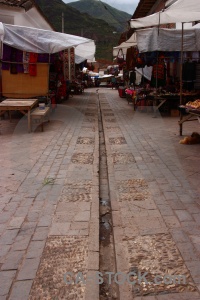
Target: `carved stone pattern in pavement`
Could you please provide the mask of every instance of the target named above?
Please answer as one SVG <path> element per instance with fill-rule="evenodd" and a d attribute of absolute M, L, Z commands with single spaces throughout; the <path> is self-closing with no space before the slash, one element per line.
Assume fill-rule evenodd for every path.
<path fill-rule="evenodd" d="M 145 180 L 143 179 L 130 179 L 128 180 L 120 181 L 118 185 L 118 189 L 120 198 L 120 201 L 125 201 L 123 200 L 132 201 L 142 201 L 147 199 L 149 195 L 148 188 L 148 186 Z"/>
<path fill-rule="evenodd" d="M 95 139 L 94 138 L 86 137 L 79 137 L 77 141 L 77 144 L 82 144 L 93 145 L 95 141 Z"/>
<path fill-rule="evenodd" d="M 123 137 L 119 137 L 115 138 L 109 138 L 109 143 L 113 145 L 116 145 L 127 144 L 125 138 Z"/>
<path fill-rule="evenodd" d="M 68 299 L 84 299 L 85 286 L 84 283 L 80 282 L 76 284 L 66 284 L 64 280 L 64 275 L 67 271 L 76 274 L 81 271 L 84 275 L 84 278 L 86 278 L 86 273 L 88 246 L 88 242 L 86 237 L 80 237 L 74 236 L 66 237 L 55 236 L 53 237 L 49 237 L 46 244 L 38 271 L 32 287 L 30 295 L 29 300 L 42 299 L 50 300 L 55 299 L 66 299 L 66 294 Z"/>
<path fill-rule="evenodd" d="M 137 274 L 130 281 L 136 280 L 136 284 L 133 285 L 132 289 L 134 297 L 137 296 L 145 295 L 166 294 L 170 293 L 191 292 L 196 290 L 193 282 L 189 272 L 185 265 L 183 260 L 170 234 L 159 234 L 155 235 L 148 235 L 135 237 L 127 241 L 128 247 L 129 260 L 130 270 L 128 270 Z M 186 282 L 184 285 L 184 280 L 181 280 L 180 283 L 176 282 L 171 278 L 171 282 L 167 281 L 171 284 L 166 284 L 167 280 L 167 276 L 165 281 L 164 276 L 168 275 L 174 276 L 177 275 L 182 275 L 186 277 Z M 147 271 L 147 275 L 144 277 L 147 279 L 148 285 L 144 281 L 140 282 L 137 282 L 139 271 L 143 274 Z M 161 281 L 159 285 L 155 283 L 155 277 L 160 275 L 159 281 Z"/>
<path fill-rule="evenodd" d="M 73 155 L 71 159 L 72 163 L 79 164 L 93 164 L 93 160 L 94 158 L 92 153 L 77 153 L 73 154 Z"/>
<path fill-rule="evenodd" d="M 112 155 L 113 163 L 116 164 L 125 164 L 134 163 L 136 162 L 132 154 L 130 153 L 113 153 Z"/>

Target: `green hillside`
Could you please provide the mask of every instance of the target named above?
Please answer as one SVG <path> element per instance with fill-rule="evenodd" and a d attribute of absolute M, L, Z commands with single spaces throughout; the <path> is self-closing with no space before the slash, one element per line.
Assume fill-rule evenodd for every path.
<path fill-rule="evenodd" d="M 114 8 L 106 3 L 103 2 L 98 0 L 82 0 L 74 2 L 68 3 L 68 5 L 75 8 L 81 12 L 82 13 L 87 13 L 91 16 L 105 21 L 110 25 L 115 27 L 117 31 L 123 31 L 127 29 L 127 21 L 132 18 L 130 17 L 132 16 L 127 13 Z"/>
<path fill-rule="evenodd" d="M 64 13 L 64 32 L 70 34 L 81 36 L 95 40 L 96 46 L 96 59 L 103 59 L 112 60 L 112 48 L 118 44 L 120 33 L 112 33 L 116 31 L 116 27 L 108 25 L 105 21 L 98 19 L 92 17 L 85 13 L 81 13 L 76 9 L 66 4 L 60 0 L 35 0 L 35 1 L 49 21 L 54 27 L 56 31 L 62 31 L 62 13 Z"/>

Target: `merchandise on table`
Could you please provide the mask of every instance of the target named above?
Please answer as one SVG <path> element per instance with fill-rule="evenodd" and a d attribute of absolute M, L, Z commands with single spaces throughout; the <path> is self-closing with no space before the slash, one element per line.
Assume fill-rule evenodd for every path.
<path fill-rule="evenodd" d="M 190 101 L 187 103 L 186 104 L 187 107 L 195 108 L 196 109 L 200 109 L 200 99 L 198 99 L 194 101 Z"/>

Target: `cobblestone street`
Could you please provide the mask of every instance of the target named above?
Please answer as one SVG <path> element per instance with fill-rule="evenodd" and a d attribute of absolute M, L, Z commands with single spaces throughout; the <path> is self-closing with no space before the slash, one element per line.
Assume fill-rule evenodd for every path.
<path fill-rule="evenodd" d="M 200 145 L 180 145 L 178 117 L 162 117 L 152 118 L 153 113 L 149 112 L 134 111 L 132 104 L 128 104 L 126 98 L 120 98 L 116 90 L 102 88 L 97 91 L 93 89 L 86 89 L 83 94 L 74 96 L 58 107 L 51 115 L 50 122 L 44 125 L 44 133 L 38 128 L 31 134 L 27 133 L 27 120 L 13 118 L 12 123 L 6 119 L 0 121 L 1 154 L 0 159 L 0 267 L 0 300 L 7 299 L 17 300 L 36 299 L 55 300 L 66 299 L 103 300 L 108 299 L 133 300 L 195 300 L 200 299 L 200 172 Z M 123 273 L 119 277 L 123 284 L 117 284 L 117 287 L 103 291 L 95 281 L 97 271 L 104 272 Z M 199 132 L 200 124 L 196 121 L 184 124 L 183 133 L 190 136 L 193 131 Z M 102 252 L 107 240 L 100 229 L 102 223 L 110 228 L 110 250 Z M 68 279 L 67 272 L 74 274 L 81 273 L 81 280 L 71 284 L 66 283 Z M 110 208 L 102 209 L 99 204 L 110 202 Z M 145 273 L 148 282 L 139 280 L 139 275 Z M 122 277 L 132 272 L 129 283 Z M 175 282 L 176 276 L 181 276 L 181 282 Z M 110 222 L 101 218 L 110 215 Z M 113 265 L 110 270 L 109 257 Z M 159 277 L 159 283 L 154 279 Z"/>

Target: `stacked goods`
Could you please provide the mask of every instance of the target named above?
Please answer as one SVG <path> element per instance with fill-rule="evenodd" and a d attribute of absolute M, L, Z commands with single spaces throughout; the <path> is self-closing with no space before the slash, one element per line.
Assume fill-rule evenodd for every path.
<path fill-rule="evenodd" d="M 194 101 L 188 101 L 190 102 L 186 103 L 186 107 L 190 107 L 196 109 L 200 109 L 200 99 L 198 99 Z"/>

